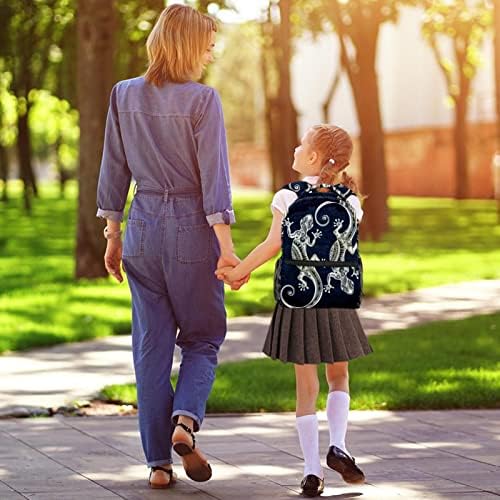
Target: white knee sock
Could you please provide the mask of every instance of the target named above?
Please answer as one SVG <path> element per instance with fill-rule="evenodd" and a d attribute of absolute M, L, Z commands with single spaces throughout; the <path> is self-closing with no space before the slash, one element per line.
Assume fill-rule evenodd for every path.
<path fill-rule="evenodd" d="M 323 470 L 320 462 L 319 449 L 319 440 L 318 419 L 316 414 L 311 415 L 307 415 L 296 418 L 296 425 L 299 437 L 299 440 L 304 459 L 304 476 L 311 474 L 313 474 L 322 479 L 323 477 Z"/>
<path fill-rule="evenodd" d="M 350 397 L 348 393 L 341 391 L 334 391 L 329 393 L 327 400 L 327 405 L 326 412 L 329 425 L 330 439 L 330 446 L 334 445 L 348 454 L 345 444 L 346 433 L 347 431 Z"/>

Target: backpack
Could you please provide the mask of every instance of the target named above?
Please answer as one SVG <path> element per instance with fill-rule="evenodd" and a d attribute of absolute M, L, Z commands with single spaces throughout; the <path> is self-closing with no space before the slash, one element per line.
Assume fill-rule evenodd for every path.
<path fill-rule="evenodd" d="M 304 181 L 290 183 L 282 188 L 295 192 L 298 197 L 290 206 L 287 214 L 282 223 L 282 255 L 277 261 L 275 270 L 274 291 L 276 301 L 289 308 L 359 308 L 361 303 L 362 287 L 362 263 L 358 248 L 358 223 L 354 209 L 346 199 L 354 193 L 343 184 L 314 186 Z M 317 187 L 328 188 L 327 192 L 319 192 Z"/>

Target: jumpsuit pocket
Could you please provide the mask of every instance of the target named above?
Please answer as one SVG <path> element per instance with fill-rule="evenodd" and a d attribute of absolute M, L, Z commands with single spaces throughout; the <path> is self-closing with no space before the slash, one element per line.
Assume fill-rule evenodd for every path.
<path fill-rule="evenodd" d="M 127 223 L 123 248 L 123 256 L 132 257 L 136 257 L 143 256 L 144 254 L 145 221 L 140 219 L 129 219 Z"/>
<path fill-rule="evenodd" d="M 206 262 L 208 259 L 211 246 L 211 227 L 205 224 L 203 225 L 179 226 L 177 233 L 177 261 L 183 263 L 197 263 Z"/>

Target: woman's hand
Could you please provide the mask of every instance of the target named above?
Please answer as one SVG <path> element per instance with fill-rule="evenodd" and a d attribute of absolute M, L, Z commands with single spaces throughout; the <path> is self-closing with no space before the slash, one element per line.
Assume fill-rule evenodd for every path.
<path fill-rule="evenodd" d="M 108 239 L 104 259 L 106 269 L 110 275 L 114 277 L 119 283 L 123 282 L 123 277 L 121 272 L 122 250 L 122 242 L 120 238 L 115 239 Z"/>
<path fill-rule="evenodd" d="M 229 267 L 232 268 L 237 266 L 241 261 L 233 252 L 223 252 L 220 257 L 217 263 L 217 269 L 225 268 Z M 250 274 L 237 281 L 230 282 L 229 280 L 224 279 L 224 282 L 230 286 L 232 290 L 239 290 L 243 284 L 247 283 L 250 278 Z"/>

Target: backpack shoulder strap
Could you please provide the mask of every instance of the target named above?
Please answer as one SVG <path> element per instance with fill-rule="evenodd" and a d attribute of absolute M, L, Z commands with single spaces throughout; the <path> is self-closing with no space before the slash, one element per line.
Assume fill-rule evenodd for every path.
<path fill-rule="evenodd" d="M 291 191 L 295 193 L 300 197 L 306 194 L 309 194 L 315 192 L 315 190 L 312 185 L 307 182 L 303 181 L 297 181 L 285 185 L 280 189 L 285 189 Z M 342 184 L 329 185 L 325 184 L 320 186 L 322 187 L 329 188 L 330 192 L 334 193 L 342 199 L 345 200 L 350 196 L 354 194 L 352 190 Z"/>
<path fill-rule="evenodd" d="M 297 182 L 292 182 L 283 186 L 281 189 L 285 189 L 293 192 L 299 196 L 299 197 L 307 193 L 311 193 L 313 191 L 312 189 L 312 185 L 304 181 L 295 181 Z"/>
<path fill-rule="evenodd" d="M 354 194 L 354 193 L 351 189 L 347 187 L 342 184 L 337 184 L 335 185 L 331 185 L 331 190 L 344 200 L 345 200 L 350 196 Z"/>

